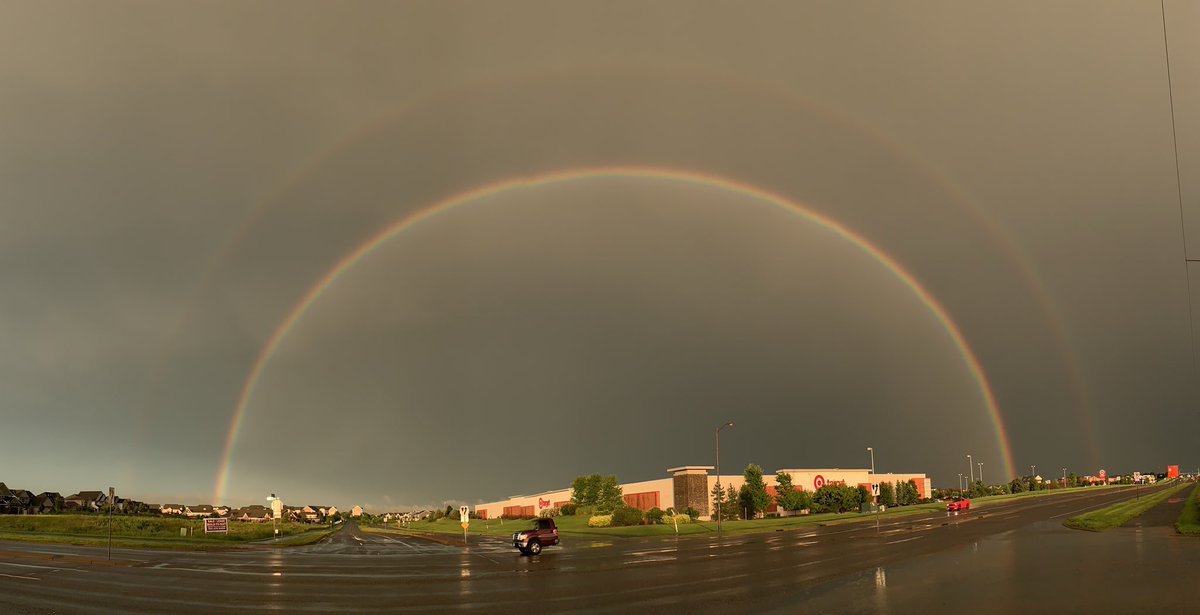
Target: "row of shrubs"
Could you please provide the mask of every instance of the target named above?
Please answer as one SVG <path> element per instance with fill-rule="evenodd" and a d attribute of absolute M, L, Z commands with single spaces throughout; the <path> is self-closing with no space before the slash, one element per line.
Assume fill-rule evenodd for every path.
<path fill-rule="evenodd" d="M 597 515 L 591 516 L 587 523 L 589 527 L 612 527 L 621 526 L 667 524 L 665 525 L 692 523 L 700 516 L 693 508 L 688 510 L 695 515 L 677 513 L 672 509 L 665 511 L 657 507 L 644 512 L 636 508 L 622 507 L 614 510 L 611 514 Z"/>

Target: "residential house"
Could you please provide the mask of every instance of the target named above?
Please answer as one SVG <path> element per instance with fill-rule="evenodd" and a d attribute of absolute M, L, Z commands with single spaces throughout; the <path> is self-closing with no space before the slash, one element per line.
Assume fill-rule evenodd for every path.
<path fill-rule="evenodd" d="M 338 509 L 334 506 L 331 506 L 326 509 L 325 516 L 329 517 L 334 515 L 338 513 Z"/>
<path fill-rule="evenodd" d="M 107 500 L 106 495 L 100 491 L 82 491 L 64 498 L 64 509 L 85 512 L 96 512 L 101 510 L 104 506 Z"/>
<path fill-rule="evenodd" d="M 356 518 L 362 516 L 363 510 L 361 506 L 356 505 L 351 508 L 351 517 Z"/>
<path fill-rule="evenodd" d="M 184 507 L 183 514 L 189 518 L 198 518 L 214 516 L 214 507 L 211 505 L 191 505 Z"/>
<path fill-rule="evenodd" d="M 11 491 L 4 483 L 0 482 L 0 514 L 15 514 L 20 511 L 16 511 L 16 500 Z"/>
<path fill-rule="evenodd" d="M 27 514 L 31 512 L 35 495 L 33 492 L 21 489 L 13 489 L 11 492 L 12 499 L 17 509 L 17 512 L 21 514 Z"/>
<path fill-rule="evenodd" d="M 163 504 L 160 508 L 160 513 L 164 515 L 180 515 L 184 513 L 184 506 L 180 504 Z"/>
<path fill-rule="evenodd" d="M 307 505 L 302 510 L 303 518 L 307 521 L 323 521 L 329 513 L 329 507 L 313 505 Z"/>
<path fill-rule="evenodd" d="M 252 505 L 234 510 L 230 514 L 230 518 L 241 521 L 250 522 L 264 522 L 272 520 L 271 509 L 260 505 Z"/>
<path fill-rule="evenodd" d="M 41 514 L 60 512 L 63 510 L 64 500 L 63 496 L 57 492 L 43 492 L 34 496 L 32 508 L 34 512 Z"/>
<path fill-rule="evenodd" d="M 230 507 L 222 505 L 218 505 L 213 507 L 214 513 L 218 516 L 227 516 L 230 512 Z"/>

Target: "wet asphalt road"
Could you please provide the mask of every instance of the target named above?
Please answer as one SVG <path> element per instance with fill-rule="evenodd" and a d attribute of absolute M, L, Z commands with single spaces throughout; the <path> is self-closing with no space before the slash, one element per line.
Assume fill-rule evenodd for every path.
<path fill-rule="evenodd" d="M 105 563 L 103 549 L 0 542 L 0 612 L 188 613 L 235 612 L 569 612 L 623 613 L 630 611 L 676 613 L 733 612 L 922 612 L 967 601 L 971 613 L 1050 612 L 1040 607 L 1055 604 L 1062 612 L 1145 612 L 1136 600 L 1148 594 L 1158 601 L 1154 609 L 1171 607 L 1184 594 L 1169 591 L 1185 569 L 1200 570 L 1200 540 L 1176 537 L 1168 527 L 1121 528 L 1104 534 L 1071 531 L 1060 526 L 1063 518 L 1134 496 L 1133 490 L 1123 489 L 1017 500 L 962 514 L 933 513 L 883 521 L 728 538 L 636 539 L 605 541 L 568 540 L 536 557 L 523 557 L 502 541 L 479 542 L 465 548 L 400 535 L 367 533 L 352 525 L 314 545 L 284 549 L 252 548 L 213 552 L 114 550 L 114 563 Z M 1063 591 L 1071 585 L 1070 603 L 1047 602 L 1029 591 Z M 1078 569 L 1100 578 L 1120 577 L 1120 584 L 1088 582 L 1089 591 L 1078 591 L 1080 579 Z"/>

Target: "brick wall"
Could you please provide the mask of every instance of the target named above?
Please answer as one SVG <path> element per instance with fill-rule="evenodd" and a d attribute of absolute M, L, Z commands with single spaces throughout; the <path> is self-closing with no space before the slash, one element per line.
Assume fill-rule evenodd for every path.
<path fill-rule="evenodd" d="M 673 477 L 674 487 L 674 498 L 676 511 L 681 513 L 690 506 L 698 511 L 701 516 L 707 516 L 709 512 L 708 491 L 708 477 L 704 474 L 680 474 Z"/>

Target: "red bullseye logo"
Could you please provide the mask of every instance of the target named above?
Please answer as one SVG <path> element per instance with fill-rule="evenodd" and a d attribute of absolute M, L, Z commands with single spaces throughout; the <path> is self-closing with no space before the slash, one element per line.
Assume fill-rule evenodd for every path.
<path fill-rule="evenodd" d="M 825 478 L 821 475 L 817 475 L 814 480 L 814 489 L 819 489 L 824 486 L 826 482 Z"/>

